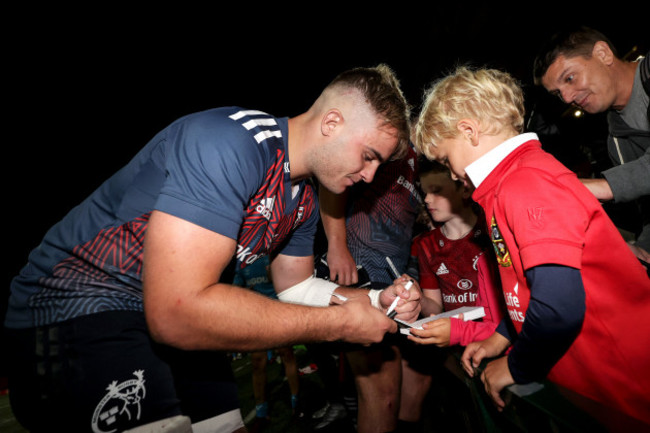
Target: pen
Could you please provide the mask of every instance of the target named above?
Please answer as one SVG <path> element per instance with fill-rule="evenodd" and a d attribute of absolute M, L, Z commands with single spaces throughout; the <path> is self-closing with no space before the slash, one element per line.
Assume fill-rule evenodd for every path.
<path fill-rule="evenodd" d="M 386 260 L 389 266 L 395 277 L 396 278 L 400 278 L 401 276 L 402 275 L 398 272 L 391 259 L 387 255 Z"/>
<path fill-rule="evenodd" d="M 394 300 L 387 311 L 386 315 L 392 318 L 397 314 L 394 310 L 400 298 L 399 296 L 394 299 Z M 410 280 L 406 283 L 405 288 L 408 291 L 413 284 L 413 280 Z"/>

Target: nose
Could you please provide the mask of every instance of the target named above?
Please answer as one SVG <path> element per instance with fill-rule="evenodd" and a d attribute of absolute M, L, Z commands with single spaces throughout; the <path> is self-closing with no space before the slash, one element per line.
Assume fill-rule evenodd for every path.
<path fill-rule="evenodd" d="M 371 183 L 374 178 L 375 175 L 378 168 L 378 164 L 369 164 L 360 172 L 360 176 L 363 181 L 367 183 Z"/>
<path fill-rule="evenodd" d="M 574 93 L 571 89 L 565 87 L 565 88 L 561 89 L 559 93 L 560 98 L 563 102 L 567 104 L 570 104 L 575 101 L 573 101 L 575 96 L 575 91 Z"/>

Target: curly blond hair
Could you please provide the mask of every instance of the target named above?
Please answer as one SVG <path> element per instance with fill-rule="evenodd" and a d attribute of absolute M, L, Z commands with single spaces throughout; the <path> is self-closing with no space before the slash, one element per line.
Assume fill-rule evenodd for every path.
<path fill-rule="evenodd" d="M 508 73 L 494 69 L 474 69 L 462 65 L 449 75 L 436 81 L 425 94 L 425 100 L 415 129 L 415 147 L 429 159 L 434 159 L 430 150 L 440 139 L 456 137 L 459 133 L 457 125 L 460 120 L 470 118 L 479 121 L 484 134 L 497 134 L 510 128 L 517 133 L 523 132 L 525 111 L 523 92 L 518 82 Z"/>

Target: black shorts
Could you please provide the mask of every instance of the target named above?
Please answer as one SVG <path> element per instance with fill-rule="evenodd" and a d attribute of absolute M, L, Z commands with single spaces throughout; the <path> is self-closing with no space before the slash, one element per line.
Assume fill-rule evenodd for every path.
<path fill-rule="evenodd" d="M 9 396 L 14 414 L 18 421 L 32 431 L 101 432 L 119 431 L 177 415 L 186 415 L 195 423 L 238 408 L 237 390 L 229 360 L 223 352 L 183 351 L 155 343 L 149 335 L 143 314 L 138 312 L 117 311 L 88 315 L 50 326 L 23 330 L 6 330 L 9 347 Z"/>

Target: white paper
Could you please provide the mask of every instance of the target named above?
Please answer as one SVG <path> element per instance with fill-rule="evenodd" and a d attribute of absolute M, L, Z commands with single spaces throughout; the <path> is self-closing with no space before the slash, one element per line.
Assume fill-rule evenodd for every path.
<path fill-rule="evenodd" d="M 464 321 L 473 320 L 484 317 L 485 315 L 484 307 L 480 306 L 466 306 L 441 313 L 437 315 L 427 317 L 411 323 L 405 322 L 399 319 L 394 319 L 398 322 L 406 326 L 406 327 L 400 329 L 401 334 L 410 334 L 409 328 L 413 328 L 422 329 L 422 325 L 425 323 L 442 318 L 458 318 L 462 312 Z"/>

